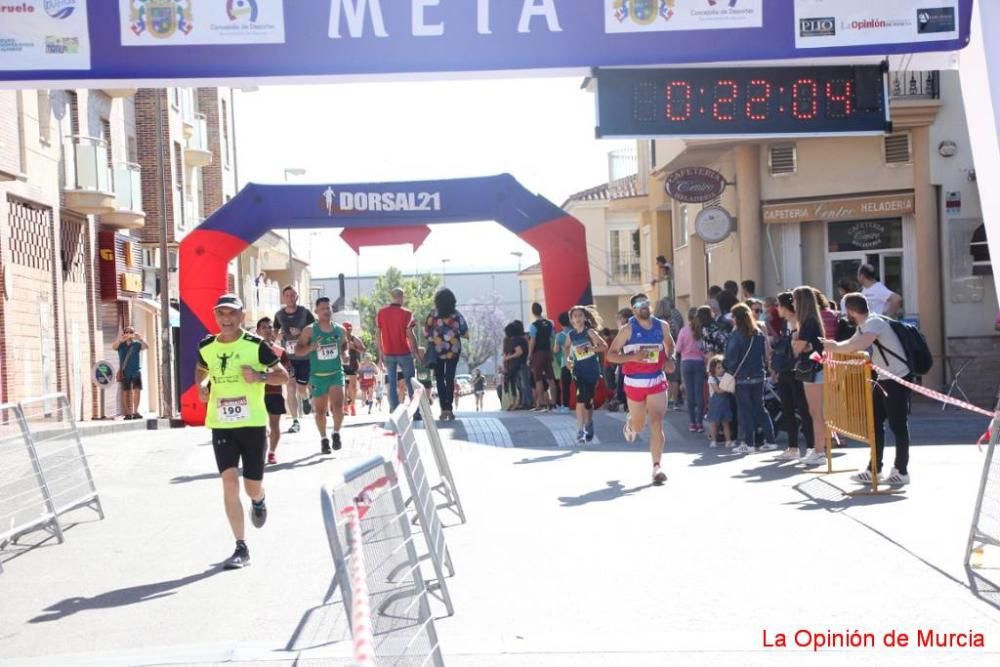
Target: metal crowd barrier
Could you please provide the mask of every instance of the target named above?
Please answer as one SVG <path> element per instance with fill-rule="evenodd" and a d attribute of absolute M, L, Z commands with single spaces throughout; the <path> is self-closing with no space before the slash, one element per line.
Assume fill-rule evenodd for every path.
<path fill-rule="evenodd" d="M 438 515 L 430 482 L 422 462 L 414 429 L 413 417 L 421 403 L 420 395 L 424 392 L 422 386 L 419 390 L 415 388 L 413 400 L 406 404 L 401 404 L 390 417 L 396 432 L 399 462 L 407 479 L 411 497 L 404 505 L 412 501 L 415 512 L 415 523 L 419 524 L 425 537 L 428 551 L 425 555 L 431 561 L 436 578 L 427 585 L 430 592 L 439 592 L 441 601 L 445 604 L 448 615 L 453 615 L 454 611 L 444 572 L 447 567 L 448 576 L 454 576 L 454 567 L 446 544 L 443 526 Z"/>
<path fill-rule="evenodd" d="M 325 528 L 335 567 L 335 576 L 351 626 L 357 658 L 371 659 L 369 652 L 374 654 L 376 664 L 412 664 L 443 666 L 444 662 L 412 533 L 395 466 L 380 456 L 368 460 L 344 473 L 341 481 L 322 488 L 321 501 Z M 370 617 L 363 617 L 365 602 L 355 596 L 362 596 L 367 592 Z M 364 587 L 352 579 L 351 572 L 357 577 L 364 573 Z"/>
<path fill-rule="evenodd" d="M 60 543 L 65 541 L 58 516 L 81 507 L 91 507 L 103 519 L 104 513 L 69 403 L 64 394 L 54 394 L 0 407 L 0 480 L 0 548 L 17 541 L 20 536 L 42 528 L 54 535 Z"/>
<path fill-rule="evenodd" d="M 848 495 L 877 495 L 901 493 L 900 489 L 886 488 L 879 490 L 875 436 L 873 391 L 879 390 L 874 380 L 872 364 L 868 354 L 863 352 L 851 353 L 834 353 L 827 355 L 824 361 L 824 413 L 827 460 L 827 474 L 849 471 L 832 469 L 831 435 L 836 434 L 868 445 L 870 450 L 871 490 L 844 492 Z"/>
<path fill-rule="evenodd" d="M 466 517 L 443 444 L 432 415 L 432 410 L 429 398 L 423 386 L 415 380 L 411 380 L 414 390 L 414 396 L 412 400 L 419 403 L 419 409 L 428 438 L 440 480 L 438 484 L 431 487 L 432 491 L 441 495 L 444 499 L 442 503 L 437 505 L 437 509 L 447 509 L 457 514 L 462 524 L 466 523 Z"/>
<path fill-rule="evenodd" d="M 1000 402 L 997 403 L 997 411 L 991 423 L 989 444 L 986 452 L 983 470 L 965 555 L 965 565 L 969 566 L 975 552 L 981 554 L 984 546 L 1000 546 L 1000 460 L 996 455 L 996 448 L 1000 438 Z M 979 563 L 972 563 L 973 568 Z"/>

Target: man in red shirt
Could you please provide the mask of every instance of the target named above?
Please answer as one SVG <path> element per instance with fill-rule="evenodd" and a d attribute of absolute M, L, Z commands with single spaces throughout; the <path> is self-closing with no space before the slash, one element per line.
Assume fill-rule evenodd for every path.
<path fill-rule="evenodd" d="M 399 403 L 399 393 L 397 383 L 400 373 L 405 381 L 408 395 L 412 397 L 412 385 L 411 381 L 415 374 L 414 354 L 422 360 L 422 352 L 418 346 L 415 335 L 415 322 L 411 311 L 403 307 L 405 295 L 401 288 L 397 287 L 391 290 L 391 303 L 378 311 L 375 322 L 376 326 L 375 337 L 381 357 L 384 361 L 389 378 L 388 386 L 390 412 L 395 410 Z"/>

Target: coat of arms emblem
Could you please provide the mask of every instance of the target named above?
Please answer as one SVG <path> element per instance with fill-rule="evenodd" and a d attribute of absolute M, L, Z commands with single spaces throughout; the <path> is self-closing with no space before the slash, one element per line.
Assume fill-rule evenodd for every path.
<path fill-rule="evenodd" d="M 615 0 L 614 11 L 615 18 L 621 23 L 630 20 L 639 25 L 648 25 L 653 23 L 660 17 L 667 21 L 673 17 L 676 0 Z"/>
<path fill-rule="evenodd" d="M 184 34 L 189 34 L 193 27 L 191 21 L 191 5 L 193 0 L 131 0 L 130 7 L 131 29 L 136 36 L 147 32 L 154 37 L 162 39 L 168 38 L 178 31 Z"/>

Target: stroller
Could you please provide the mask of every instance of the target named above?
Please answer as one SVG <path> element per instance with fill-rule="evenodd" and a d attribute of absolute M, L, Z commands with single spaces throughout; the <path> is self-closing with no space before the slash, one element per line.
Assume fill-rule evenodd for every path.
<path fill-rule="evenodd" d="M 770 377 L 767 377 L 764 383 L 763 394 L 765 409 L 770 417 L 773 425 L 776 436 L 785 430 L 786 425 L 785 420 L 784 407 L 780 399 L 776 390 L 776 385 Z M 757 446 L 763 444 L 764 440 L 763 431 L 759 429 L 755 437 Z M 801 429 L 801 420 L 796 414 L 796 428 Z"/>

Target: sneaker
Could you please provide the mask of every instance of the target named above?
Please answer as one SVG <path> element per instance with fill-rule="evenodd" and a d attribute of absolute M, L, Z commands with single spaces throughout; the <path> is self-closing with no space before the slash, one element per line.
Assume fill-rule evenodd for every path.
<path fill-rule="evenodd" d="M 677 405 L 675 401 L 668 401 L 668 410 L 675 410 L 677 409 Z"/>
<path fill-rule="evenodd" d="M 696 423 L 690 423 L 689 426 L 689 432 L 696 433 L 698 432 Z"/>
<path fill-rule="evenodd" d="M 743 455 L 752 453 L 754 450 L 749 446 L 745 443 L 741 443 L 733 449 L 734 453 Z"/>
<path fill-rule="evenodd" d="M 251 521 L 256 528 L 261 528 L 266 523 L 267 517 L 267 510 L 264 498 L 259 502 L 252 501 L 250 515 Z"/>
<path fill-rule="evenodd" d="M 774 443 L 765 442 L 764 444 L 757 448 L 757 452 L 764 452 L 775 451 L 778 449 L 778 445 Z"/>
<path fill-rule="evenodd" d="M 697 433 L 705 433 L 705 428 L 703 424 L 697 424 L 696 422 L 695 427 Z"/>
<path fill-rule="evenodd" d="M 777 456 L 775 460 L 782 461 L 792 461 L 797 460 L 801 457 L 797 449 L 787 449 Z"/>
<path fill-rule="evenodd" d="M 660 465 L 653 465 L 653 471 L 652 480 L 654 485 L 658 486 L 663 484 L 667 480 L 667 476 L 661 469 Z"/>
<path fill-rule="evenodd" d="M 274 452 L 269 452 L 267 458 L 267 464 L 270 465 L 274 465 L 277 463 L 276 458 L 276 456 Z"/>
<path fill-rule="evenodd" d="M 712 439 L 709 442 L 709 448 L 716 448 L 719 446 L 716 440 Z"/>
<path fill-rule="evenodd" d="M 536 413 L 540 413 L 545 411 L 546 410 L 542 407 L 533 407 L 532 409 L 531 407 L 531 412 Z"/>
<path fill-rule="evenodd" d="M 824 464 L 827 460 L 826 454 L 823 452 L 817 452 L 813 451 L 800 460 L 802 464 L 810 467 L 817 466 Z"/>
<path fill-rule="evenodd" d="M 623 434 L 626 442 L 630 443 L 634 443 L 638 437 L 638 433 L 634 432 L 631 427 L 627 419 L 623 428 Z"/>
<path fill-rule="evenodd" d="M 585 428 L 585 433 L 586 441 L 589 442 L 593 441 L 595 433 L 594 426 L 593 422 L 589 422 Z"/>
<path fill-rule="evenodd" d="M 296 418 L 292 423 L 287 432 L 287 433 L 292 434 L 298 433 L 301 429 L 299 422 Z"/>
<path fill-rule="evenodd" d="M 250 565 L 250 558 L 249 551 L 244 542 L 237 542 L 236 548 L 232 556 L 224 562 L 224 569 L 229 570 L 236 569 L 240 569 L 246 566 Z"/>
<path fill-rule="evenodd" d="M 579 430 L 577 434 L 576 441 L 577 443 L 581 443 L 581 444 L 586 442 L 586 436 L 584 430 Z"/>
<path fill-rule="evenodd" d="M 302 400 L 302 411 L 304 415 L 309 415 L 312 411 L 311 401 L 307 398 Z"/>
<path fill-rule="evenodd" d="M 340 450 L 342 446 L 341 438 L 339 433 L 336 432 L 332 434 L 332 440 L 333 450 Z"/>
<path fill-rule="evenodd" d="M 872 483 L 873 478 L 869 469 L 865 469 L 853 475 L 851 475 L 849 479 L 853 482 L 860 484 L 868 485 Z"/>
<path fill-rule="evenodd" d="M 725 442 L 725 448 L 728 449 L 732 449 L 736 448 L 739 444 L 735 441 L 732 440 Z"/>
<path fill-rule="evenodd" d="M 321 438 L 321 454 L 331 454 L 330 442 L 329 438 Z"/>
<path fill-rule="evenodd" d="M 881 477 L 881 483 L 893 486 L 902 486 L 910 483 L 910 478 L 908 474 L 899 473 L 897 469 L 893 468 L 889 474 Z"/>

